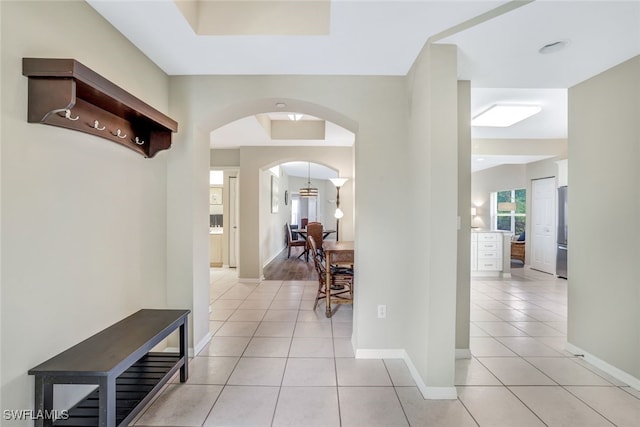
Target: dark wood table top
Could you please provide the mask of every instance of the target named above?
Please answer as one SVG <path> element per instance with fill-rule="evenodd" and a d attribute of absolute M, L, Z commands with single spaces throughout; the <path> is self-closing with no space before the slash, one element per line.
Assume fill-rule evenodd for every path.
<path fill-rule="evenodd" d="M 101 376 L 108 375 L 130 366 L 130 356 L 141 357 L 148 351 L 149 346 L 156 345 L 164 339 L 168 333 L 184 322 L 191 310 L 143 309 L 118 322 L 37 366 L 27 371 L 31 375 L 78 375 Z"/>

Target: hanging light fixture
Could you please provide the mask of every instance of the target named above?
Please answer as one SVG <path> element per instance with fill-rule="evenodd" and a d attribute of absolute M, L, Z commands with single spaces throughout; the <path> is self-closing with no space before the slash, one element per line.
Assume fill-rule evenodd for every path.
<path fill-rule="evenodd" d="M 299 193 L 300 197 L 306 198 L 317 197 L 318 195 L 318 189 L 316 188 L 311 187 L 310 176 L 310 162 L 308 162 L 308 180 L 307 187 L 300 188 Z"/>

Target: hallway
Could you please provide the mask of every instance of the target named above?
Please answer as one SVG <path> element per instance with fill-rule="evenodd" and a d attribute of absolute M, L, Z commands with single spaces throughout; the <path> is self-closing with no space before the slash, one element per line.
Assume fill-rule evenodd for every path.
<path fill-rule="evenodd" d="M 171 384 L 137 421 L 136 426 L 408 426 L 621 426 L 640 426 L 640 393 L 622 384 L 565 351 L 567 281 L 525 268 L 514 268 L 512 279 L 473 279 L 471 309 L 471 350 L 474 358 L 456 362 L 455 379 L 460 398 L 450 401 L 423 400 L 403 360 L 355 360 L 351 346 L 352 312 L 351 306 L 340 306 L 332 319 L 325 318 L 323 308 L 312 311 L 316 281 L 264 281 L 259 284 L 238 283 L 234 270 L 211 269 L 211 329 L 213 338 L 208 346 L 191 361 L 189 382 L 185 385 Z"/>

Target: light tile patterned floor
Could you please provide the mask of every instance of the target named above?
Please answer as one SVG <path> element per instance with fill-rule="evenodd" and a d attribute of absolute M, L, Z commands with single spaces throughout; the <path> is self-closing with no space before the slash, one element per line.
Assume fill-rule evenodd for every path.
<path fill-rule="evenodd" d="M 475 279 L 472 283 L 471 328 L 472 359 L 456 361 L 455 379 L 460 398 L 450 401 L 429 401 L 423 399 L 402 360 L 356 360 L 351 347 L 352 311 L 350 306 L 341 306 L 331 319 L 326 318 L 322 307 L 312 310 L 317 283 L 266 281 L 259 284 L 238 283 L 233 270 L 212 269 L 210 328 L 213 336 L 209 345 L 191 361 L 189 381 L 185 384 L 171 383 L 136 422 L 136 426 L 294 426 L 298 427 L 319 426 L 433 426 L 442 427 L 495 426 L 517 427 L 530 426 L 640 426 L 640 392 L 629 388 L 564 350 L 566 331 L 567 281 L 526 269 L 514 269 L 513 279 Z"/>

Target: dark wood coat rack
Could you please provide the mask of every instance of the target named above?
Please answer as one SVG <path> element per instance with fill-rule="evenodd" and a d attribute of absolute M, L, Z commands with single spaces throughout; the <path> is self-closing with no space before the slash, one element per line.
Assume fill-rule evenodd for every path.
<path fill-rule="evenodd" d="M 122 145 L 150 158 L 160 151 L 170 148 L 172 132 L 177 132 L 177 122 L 156 110 L 74 59 L 23 58 L 23 75 L 28 77 L 28 122 L 52 125 L 83 132 L 104 138 Z"/>

